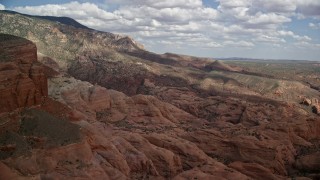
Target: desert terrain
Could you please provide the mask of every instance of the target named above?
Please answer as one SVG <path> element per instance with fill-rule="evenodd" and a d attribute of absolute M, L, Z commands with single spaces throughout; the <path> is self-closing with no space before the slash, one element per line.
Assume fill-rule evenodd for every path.
<path fill-rule="evenodd" d="M 95 30 L 61 21 L 56 17 L 52 19 L 24 15 L 6 11 L 0 11 L 0 173 L 0 179 L 249 179 L 320 179 L 320 70 L 320 63 L 315 61 L 228 60 L 196 57 L 170 53 L 158 54 L 145 50 L 143 46 L 130 37 Z"/>

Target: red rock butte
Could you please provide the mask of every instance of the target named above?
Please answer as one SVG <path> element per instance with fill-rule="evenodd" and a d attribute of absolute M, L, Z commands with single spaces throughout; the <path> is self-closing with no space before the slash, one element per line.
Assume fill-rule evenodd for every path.
<path fill-rule="evenodd" d="M 37 60 L 37 49 L 35 44 L 28 40 L 19 37 L 8 35 L 0 34 L 0 100 L 0 113 L 7 112 L 23 107 L 28 107 L 40 104 L 42 98 L 48 95 L 47 83 L 47 79 L 43 72 L 43 68 Z"/>

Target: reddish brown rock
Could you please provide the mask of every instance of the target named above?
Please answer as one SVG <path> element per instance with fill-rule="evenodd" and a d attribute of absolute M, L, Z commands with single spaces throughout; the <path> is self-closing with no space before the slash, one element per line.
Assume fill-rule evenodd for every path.
<path fill-rule="evenodd" d="M 309 106 L 312 104 L 312 100 L 308 99 L 309 98 L 305 98 L 302 100 L 302 104 Z"/>
<path fill-rule="evenodd" d="M 135 95 L 137 92 L 140 86 L 143 82 L 145 76 L 147 72 L 146 69 L 137 64 L 131 63 L 115 62 L 105 61 L 94 56 L 91 58 L 89 52 L 86 56 L 82 56 L 77 58 L 70 67 L 68 71 L 69 74 L 78 79 L 89 82 L 93 84 L 98 84 L 104 87 L 112 89 L 123 92 L 128 95 Z"/>
<path fill-rule="evenodd" d="M 296 160 L 295 165 L 298 169 L 310 171 L 319 171 L 320 169 L 320 152 L 317 152 L 315 153 L 303 156 L 297 159 L 297 162 Z"/>
<path fill-rule="evenodd" d="M 313 113 L 318 114 L 320 115 L 320 105 L 313 105 L 312 108 Z"/>
<path fill-rule="evenodd" d="M 0 112 L 7 112 L 23 107 L 28 107 L 40 104 L 43 97 L 48 95 L 47 88 L 47 80 L 43 72 L 42 66 L 37 62 L 37 50 L 35 45 L 31 42 L 25 39 L 13 36 L 0 34 L 0 40 L 0 93 Z"/>
<path fill-rule="evenodd" d="M 167 178 L 171 178 L 183 171 L 180 157 L 176 154 L 171 151 L 164 148 L 159 147 L 152 144 L 140 135 L 138 134 L 129 133 L 125 133 L 121 132 L 119 135 L 123 137 L 129 142 L 138 150 L 143 153 L 151 160 L 154 167 L 157 171 L 160 176 Z"/>
<path fill-rule="evenodd" d="M 31 42 L 31 41 L 15 36 L 5 34 L 1 34 L 0 36 L 1 42 L 0 40 L 0 45 L 1 49 L 0 50 L 1 58 L 1 62 L 16 62 L 19 64 L 32 64 L 32 63 L 37 61 L 37 52 L 36 45 Z"/>
<path fill-rule="evenodd" d="M 299 153 L 296 146 L 309 147 L 313 146 L 311 140 L 317 141 L 319 137 L 320 123 L 319 118 L 311 114 L 307 113 L 299 106 L 294 105 L 257 97 L 243 96 L 240 98 L 236 97 L 232 98 L 224 96 L 210 96 L 206 98 L 201 98 L 195 93 L 189 91 L 176 88 L 162 88 L 158 91 L 154 89 L 154 93 L 159 98 L 176 106 L 198 117 L 201 117 L 209 121 L 208 128 L 204 130 L 198 128 L 194 131 L 187 132 L 179 136 L 194 143 L 207 154 L 212 158 L 216 158 L 221 162 L 227 164 L 236 161 L 255 163 L 261 165 L 263 168 L 268 169 L 274 174 L 278 174 L 282 176 L 288 176 L 291 172 L 288 171 L 287 167 L 292 167 L 296 157 Z"/>
<path fill-rule="evenodd" d="M 255 179 L 259 179 L 263 177 L 263 179 L 268 180 L 274 180 L 283 179 L 287 179 L 287 178 L 275 175 L 276 174 L 273 174 L 271 170 L 264 167 L 259 164 L 255 163 L 248 163 L 238 162 L 234 162 L 228 165 L 228 166 L 239 171 L 240 172 L 251 177 Z"/>
<path fill-rule="evenodd" d="M 208 162 L 202 165 L 189 170 L 187 170 L 174 177 L 175 180 L 196 179 L 203 179 L 207 180 L 216 179 L 221 179 L 223 180 L 232 179 L 247 180 L 251 178 L 231 168 L 226 167 L 226 166 L 221 163 L 211 160 L 212 161 L 209 160 Z"/>
<path fill-rule="evenodd" d="M 17 172 L 15 172 L 12 170 L 7 166 L 1 162 L 0 163 L 0 179 L 26 179 L 28 178 L 24 178 L 20 176 L 19 176 Z M 39 176 L 36 178 L 37 177 L 33 177 L 34 179 L 41 178 Z M 30 178 L 31 180 L 31 177 Z"/>

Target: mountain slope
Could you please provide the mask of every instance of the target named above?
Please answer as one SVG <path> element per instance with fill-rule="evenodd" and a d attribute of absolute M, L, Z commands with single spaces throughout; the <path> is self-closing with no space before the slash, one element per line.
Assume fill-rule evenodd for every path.
<path fill-rule="evenodd" d="M 85 28 L 77 29 L 80 25 L 72 23 L 56 23 L 57 20 L 61 21 L 63 18 L 52 17 L 48 18 L 42 17 L 25 15 L 9 11 L 0 11 L 0 17 L 2 20 L 0 23 L 1 27 L 0 32 L 15 35 L 29 39 L 35 42 L 40 52 L 57 60 L 64 70 L 74 58 L 89 53 L 96 55 L 103 53 L 103 57 L 109 57 L 115 59 L 125 59 L 124 55 L 128 54 L 148 61 L 178 66 L 191 66 L 199 68 L 205 65 L 202 65 L 208 63 L 208 59 L 192 57 L 201 61 L 203 63 L 197 66 L 197 61 L 191 61 L 192 58 L 179 55 L 168 54 L 160 55 L 146 51 L 145 51 L 143 46 L 135 41 L 130 37 L 92 30 Z M 47 21 L 42 19 L 48 19 L 54 21 Z M 19 30 L 17 30 L 16 25 L 19 25 Z"/>
<path fill-rule="evenodd" d="M 1 11 L 0 18 L 1 32 L 7 33 L 26 38 L 36 43 L 41 59 L 51 59 L 60 66 L 53 69 L 69 74 L 77 78 L 94 84 L 97 83 L 105 87 L 121 91 L 129 95 L 140 93 L 154 94 L 155 92 L 145 85 L 150 81 L 156 86 L 181 87 L 185 87 L 194 92 L 202 94 L 232 94 L 232 96 L 237 96 L 241 94 L 263 96 L 277 100 L 283 101 L 284 100 L 299 103 L 304 96 L 311 99 L 318 98 L 319 93 L 308 86 L 299 82 L 286 81 L 284 82 L 263 74 L 247 72 L 237 67 L 232 67 L 219 61 L 213 62 L 209 59 L 167 53 L 162 55 L 146 51 L 130 37 L 117 35 L 110 33 L 77 28 L 50 21 L 32 17 Z M 260 81 L 265 83 L 251 84 Z M 49 63 L 48 66 L 53 65 L 48 61 L 42 61 Z M 231 71 L 235 73 L 225 73 L 225 71 Z"/>
<path fill-rule="evenodd" d="M 5 12 L 1 10 L 0 15 L 1 22 L 0 23 L 1 27 L 0 32 L 15 35 L 26 38 L 35 42 L 40 52 L 56 60 L 60 64 L 61 68 L 66 69 L 69 63 L 76 58 L 76 57 L 89 51 L 95 53 L 100 53 L 111 54 L 108 56 L 117 55 L 116 50 L 134 51 L 143 46 L 136 44 L 132 39 L 125 36 L 115 35 L 115 34 L 85 29 L 78 29 L 72 26 L 65 25 L 52 21 L 43 20 L 38 18 Z"/>
<path fill-rule="evenodd" d="M 7 13 L 14 14 L 18 14 L 29 17 L 42 19 L 51 21 L 55 22 L 59 22 L 59 23 L 75 27 L 76 28 L 87 29 L 91 29 L 81 24 L 75 20 L 71 18 L 67 17 L 63 17 L 47 16 L 41 16 L 29 15 L 16 12 L 14 11 L 4 10 L 2 11 Z"/>
<path fill-rule="evenodd" d="M 286 87 L 281 83 L 271 80 L 272 84 L 261 83 L 258 87 L 246 84 L 260 78 L 258 73 L 251 75 L 247 72 L 249 80 L 243 81 L 235 76 L 231 76 L 222 73 L 218 74 L 203 73 L 203 69 L 207 71 L 227 71 L 236 71 L 241 74 L 241 68 L 231 67 L 218 61 L 213 62 L 209 59 L 172 54 L 169 53 L 161 55 L 146 51 L 137 43 L 131 38 L 110 33 L 84 29 L 80 29 L 58 23 L 22 15 L 9 13 L 2 11 L 0 14 L 1 21 L 0 22 L 1 27 L 0 32 L 8 33 L 29 39 L 36 43 L 39 52 L 43 56 L 47 56 L 57 62 L 61 70 L 70 74 L 79 79 L 99 84 L 105 87 L 110 88 L 124 92 L 129 95 L 143 92 L 147 88 L 143 84 L 148 79 L 157 85 L 181 86 L 185 86 L 194 91 L 210 91 L 242 93 L 253 95 L 265 95 L 260 89 L 271 89 L 268 87 L 277 87 L 268 92 L 269 97 L 281 100 L 285 98 L 298 102 L 300 94 L 296 92 L 307 92 L 305 96 L 311 96 L 308 98 L 317 98 L 316 93 L 305 85 L 291 85 L 302 90 L 285 91 Z M 276 94 L 281 91 L 281 96 L 276 95 Z"/>

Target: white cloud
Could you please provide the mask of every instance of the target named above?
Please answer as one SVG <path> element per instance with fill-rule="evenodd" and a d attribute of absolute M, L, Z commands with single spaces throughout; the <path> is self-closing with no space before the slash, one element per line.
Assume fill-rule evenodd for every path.
<path fill-rule="evenodd" d="M 300 36 L 295 34 L 291 31 L 286 31 L 280 30 L 282 31 L 278 31 L 277 34 L 281 36 L 283 36 L 292 37 L 292 38 L 297 40 L 300 41 L 309 41 L 313 40 L 308 36 L 304 35 L 305 36 Z"/>
<path fill-rule="evenodd" d="M 309 23 L 309 27 L 312 28 L 316 28 L 316 25 L 313 23 Z"/>
<path fill-rule="evenodd" d="M 220 7 L 226 8 L 230 8 L 245 7 L 250 6 L 252 4 L 252 0 L 218 0 L 220 3 Z"/>
<path fill-rule="evenodd" d="M 202 5 L 202 0 L 160 0 L 162 1 L 156 0 L 106 0 L 106 3 L 108 3 L 123 4 L 127 6 L 129 5 L 134 6 L 145 6 L 157 8 L 171 8 L 175 7 L 188 8 L 194 8 L 201 7 Z"/>
<path fill-rule="evenodd" d="M 13 10 L 24 13 L 34 14 L 39 15 L 60 16 L 66 16 L 81 20 L 87 18 L 94 18 L 104 20 L 111 20 L 119 18 L 115 14 L 108 12 L 105 11 L 101 9 L 96 5 L 91 3 L 80 3 L 76 1 L 68 3 L 59 5 L 55 4 L 50 4 L 38 6 L 34 6 L 16 7 Z"/>
<path fill-rule="evenodd" d="M 284 13 L 293 12 L 296 10 L 297 6 L 297 4 L 293 2 L 295 1 L 293 0 L 256 0 L 251 3 L 253 3 L 252 5 L 255 9 L 264 11 L 265 12 L 271 12 Z"/>
<path fill-rule="evenodd" d="M 145 6 L 138 6 L 140 7 L 132 6 L 125 6 L 113 12 L 117 15 L 130 20 L 137 18 L 150 19 L 155 19 L 160 22 L 175 23 L 179 24 L 186 23 L 193 20 L 210 19 L 215 19 L 217 15 L 217 11 L 211 8 L 206 8 L 186 9 L 179 7 L 158 9 L 156 8 Z"/>
<path fill-rule="evenodd" d="M 301 14 L 302 16 L 309 17 L 320 18 L 320 1 L 318 0 L 295 0 L 295 1 L 297 5 L 297 13 Z"/>
<path fill-rule="evenodd" d="M 232 41 L 226 41 L 225 40 L 224 45 L 228 46 L 241 47 L 252 47 L 255 45 L 251 42 L 245 41 L 236 41 L 238 42 Z"/>
<path fill-rule="evenodd" d="M 5 10 L 5 6 L 1 4 L 0 5 L 0 10 Z"/>
<path fill-rule="evenodd" d="M 215 42 L 212 42 L 205 44 L 206 45 L 202 48 L 220 48 L 224 46 L 220 44 Z"/>
<path fill-rule="evenodd" d="M 320 1 L 318 0 L 218 0 L 216 1 L 220 2 L 219 8 L 222 9 L 239 8 L 244 7 L 248 8 L 249 12 L 254 13 L 260 12 L 271 13 L 271 12 L 278 13 L 286 14 L 289 13 L 298 13 L 304 16 L 309 17 L 307 16 L 319 17 L 320 15 Z"/>
<path fill-rule="evenodd" d="M 290 22 L 291 20 L 290 18 L 280 15 L 273 13 L 264 14 L 262 13 L 258 13 L 249 20 L 248 21 L 249 24 L 281 24 L 286 22 Z"/>
<path fill-rule="evenodd" d="M 255 39 L 256 41 L 261 42 L 273 44 L 276 43 L 276 44 L 279 43 L 285 43 L 286 41 L 285 39 L 278 37 L 266 35 L 261 35 Z"/>
<path fill-rule="evenodd" d="M 310 28 L 315 29 L 315 30 L 320 29 L 320 23 L 310 23 L 308 24 Z"/>
<path fill-rule="evenodd" d="M 239 29 L 271 29 L 275 30 L 282 26 L 284 23 L 291 22 L 290 14 L 286 13 L 278 13 L 276 9 L 272 7 L 272 3 L 267 3 L 270 1 L 265 1 L 259 0 L 255 1 L 251 0 L 218 0 L 220 4 L 217 9 L 219 10 L 219 19 L 222 23 L 235 25 L 239 27 Z M 287 9 L 293 9 L 288 7 Z"/>
<path fill-rule="evenodd" d="M 305 41 L 300 41 L 293 44 L 298 48 L 310 49 L 319 50 L 320 46 L 320 44 L 313 44 L 309 42 Z"/>

